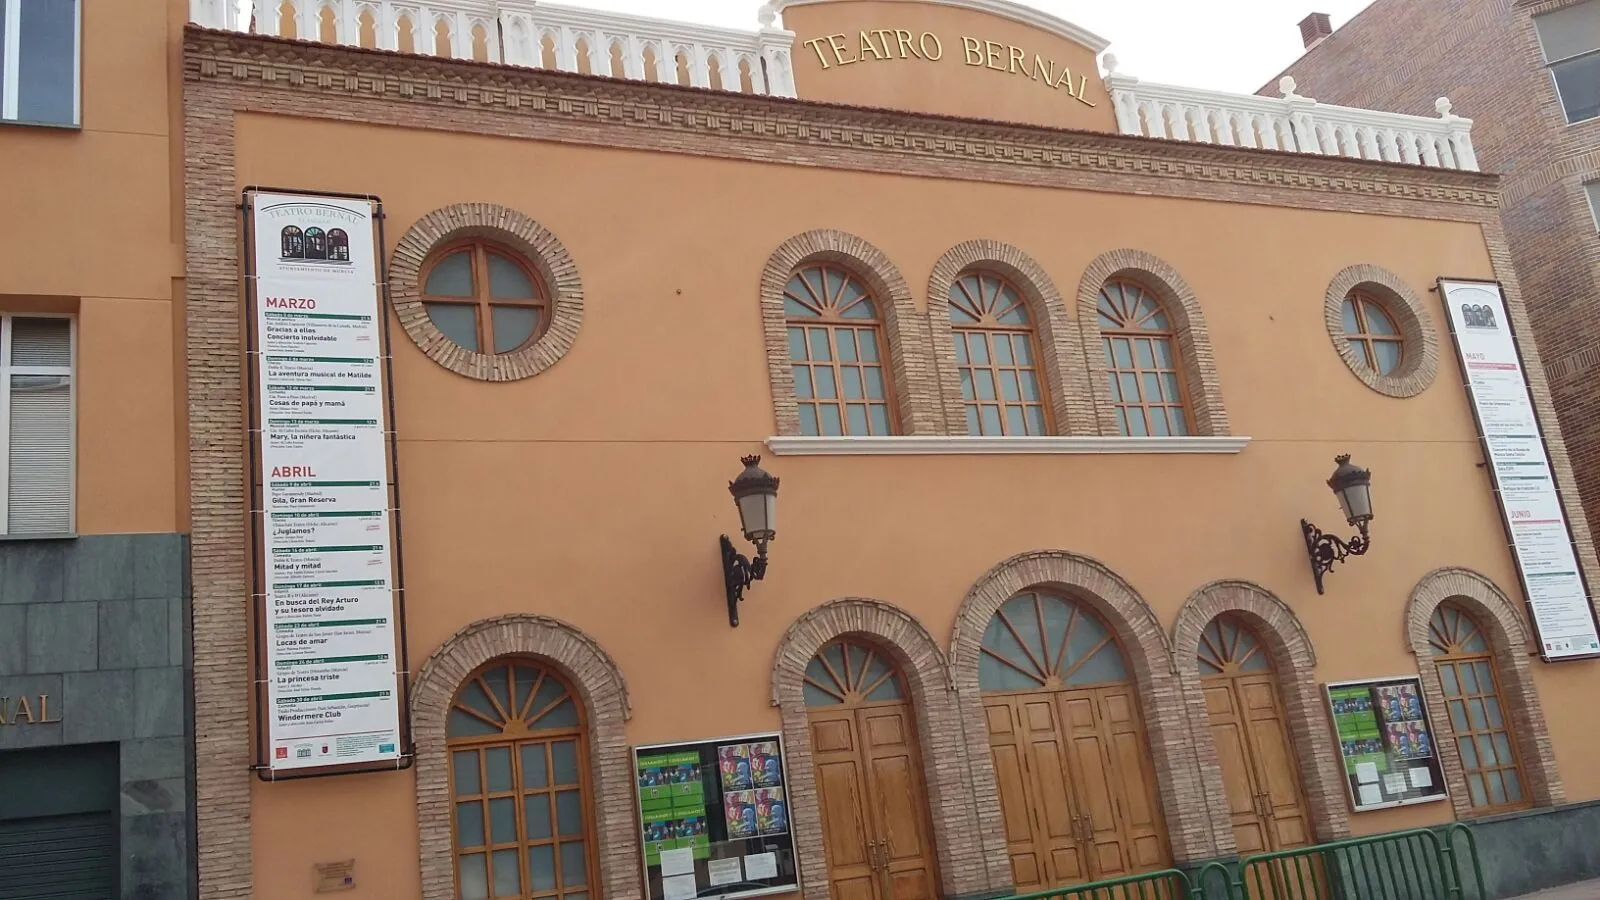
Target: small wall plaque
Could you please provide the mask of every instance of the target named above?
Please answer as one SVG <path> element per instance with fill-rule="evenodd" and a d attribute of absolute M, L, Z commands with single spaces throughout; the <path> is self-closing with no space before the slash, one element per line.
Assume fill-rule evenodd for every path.
<path fill-rule="evenodd" d="M 354 859 L 335 862 L 316 863 L 317 882 L 316 893 L 327 893 L 353 890 L 355 886 L 354 869 Z"/>

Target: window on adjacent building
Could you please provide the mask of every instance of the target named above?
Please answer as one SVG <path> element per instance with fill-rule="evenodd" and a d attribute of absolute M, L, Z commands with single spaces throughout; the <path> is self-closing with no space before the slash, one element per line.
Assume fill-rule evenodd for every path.
<path fill-rule="evenodd" d="M 965 274 L 952 283 L 949 293 L 949 311 L 969 435 L 1041 435 L 1048 434 L 1042 384 L 1037 364 L 1035 335 L 1026 305 L 1019 291 L 1002 278 L 982 271 Z"/>
<path fill-rule="evenodd" d="M 586 900 L 599 884 L 592 797 L 582 702 L 557 673 L 528 660 L 495 664 L 463 683 L 449 714 L 446 731 L 451 759 L 450 778 L 453 801 L 452 832 L 456 863 L 457 895 L 465 900 L 536 897 L 545 900 Z"/>
<path fill-rule="evenodd" d="M 1430 621 L 1429 640 L 1447 708 L 1450 729 L 1460 755 L 1472 808 L 1514 807 L 1527 804 L 1507 708 L 1501 694 L 1491 647 L 1474 617 L 1452 602 L 1439 605 Z"/>
<path fill-rule="evenodd" d="M 78 0 L 0 0 L 0 121 L 77 127 L 79 123 L 80 71 L 80 36 Z"/>
<path fill-rule="evenodd" d="M 805 435 L 886 435 L 892 433 L 889 392 L 885 371 L 881 321 L 873 297 L 857 277 L 837 266 L 822 264 L 804 267 L 793 275 L 784 290 L 784 309 L 801 431 Z"/>
<path fill-rule="evenodd" d="M 0 509 L 6 514 L 0 521 L 0 535 L 59 535 L 73 532 L 74 415 L 73 392 L 73 320 L 67 318 L 0 315 L 0 378 L 5 383 L 0 395 L 0 435 L 4 436 L 5 453 L 0 458 Z"/>
<path fill-rule="evenodd" d="M 486 354 L 503 354 L 522 348 L 542 333 L 549 323 L 547 296 L 534 271 L 510 251 L 479 240 L 449 247 L 436 253 L 423 274 L 423 302 L 431 321 L 447 338 L 469 351 Z"/>
<path fill-rule="evenodd" d="M 1600 117 L 1600 0 L 1589 1 L 1538 16 L 1534 19 L 1547 65 L 1551 72 L 1568 122 L 1574 123 Z"/>
<path fill-rule="evenodd" d="M 1390 375 L 1400 366 L 1404 355 L 1403 338 L 1393 318 L 1376 298 L 1365 292 L 1356 289 L 1344 301 L 1342 311 L 1344 334 L 1350 346 L 1369 368 L 1381 375 Z"/>
<path fill-rule="evenodd" d="M 1121 434 L 1139 436 L 1181 436 L 1190 433 L 1174 330 L 1159 298 L 1137 282 L 1116 279 L 1104 285 L 1098 301 L 1099 325 L 1103 340 L 1110 391 Z"/>
<path fill-rule="evenodd" d="M 1597 230 L 1600 230 L 1600 181 L 1595 181 L 1586 185 L 1586 189 L 1591 209 L 1596 225 Z"/>

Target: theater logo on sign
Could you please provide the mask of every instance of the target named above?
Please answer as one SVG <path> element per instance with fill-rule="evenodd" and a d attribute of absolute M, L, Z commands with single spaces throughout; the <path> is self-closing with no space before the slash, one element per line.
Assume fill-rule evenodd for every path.
<path fill-rule="evenodd" d="M 258 239 L 267 242 L 276 238 L 278 245 L 278 262 L 292 268 L 304 265 L 321 269 L 332 267 L 346 267 L 352 265 L 350 237 L 351 229 L 365 235 L 369 220 L 367 216 L 338 205 L 296 201 L 271 205 L 260 208 L 261 226 L 258 231 Z"/>

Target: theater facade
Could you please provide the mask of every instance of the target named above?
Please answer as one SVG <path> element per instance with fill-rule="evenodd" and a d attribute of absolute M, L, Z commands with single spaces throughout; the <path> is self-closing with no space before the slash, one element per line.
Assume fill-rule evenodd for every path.
<path fill-rule="evenodd" d="M 864 900 L 989 897 L 1455 821 L 1473 825 L 1497 894 L 1598 873 L 1586 838 L 1600 822 L 1592 696 L 1600 653 L 1588 587 L 1600 574 L 1500 221 L 1497 178 L 1476 170 L 1469 121 L 1329 107 L 1294 92 L 1266 99 L 1147 84 L 1118 71 L 1105 39 L 1007 0 L 775 0 L 748 33 L 531 3 L 195 2 L 183 41 L 184 231 L 200 896 L 681 900 L 769 895 Z"/>

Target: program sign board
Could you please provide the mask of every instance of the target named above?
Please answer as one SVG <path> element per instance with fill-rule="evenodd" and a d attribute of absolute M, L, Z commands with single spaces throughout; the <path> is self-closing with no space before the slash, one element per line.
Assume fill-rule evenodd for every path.
<path fill-rule="evenodd" d="M 1600 655 L 1600 636 L 1564 507 L 1561 501 L 1501 288 L 1496 283 L 1443 280 L 1438 283 L 1446 304 L 1454 338 L 1513 551 L 1538 635 L 1541 655 L 1547 661 Z"/>
<path fill-rule="evenodd" d="M 398 763 L 403 752 L 391 524 L 381 296 L 372 200 L 256 192 L 248 195 L 253 253 L 252 315 L 257 435 L 260 614 L 266 769 L 275 774 L 330 767 Z"/>
<path fill-rule="evenodd" d="M 1443 774 L 1422 695 L 1420 681 L 1414 676 L 1387 679 L 1329 683 L 1326 690 L 1351 806 L 1357 812 L 1361 812 L 1446 799 Z"/>

